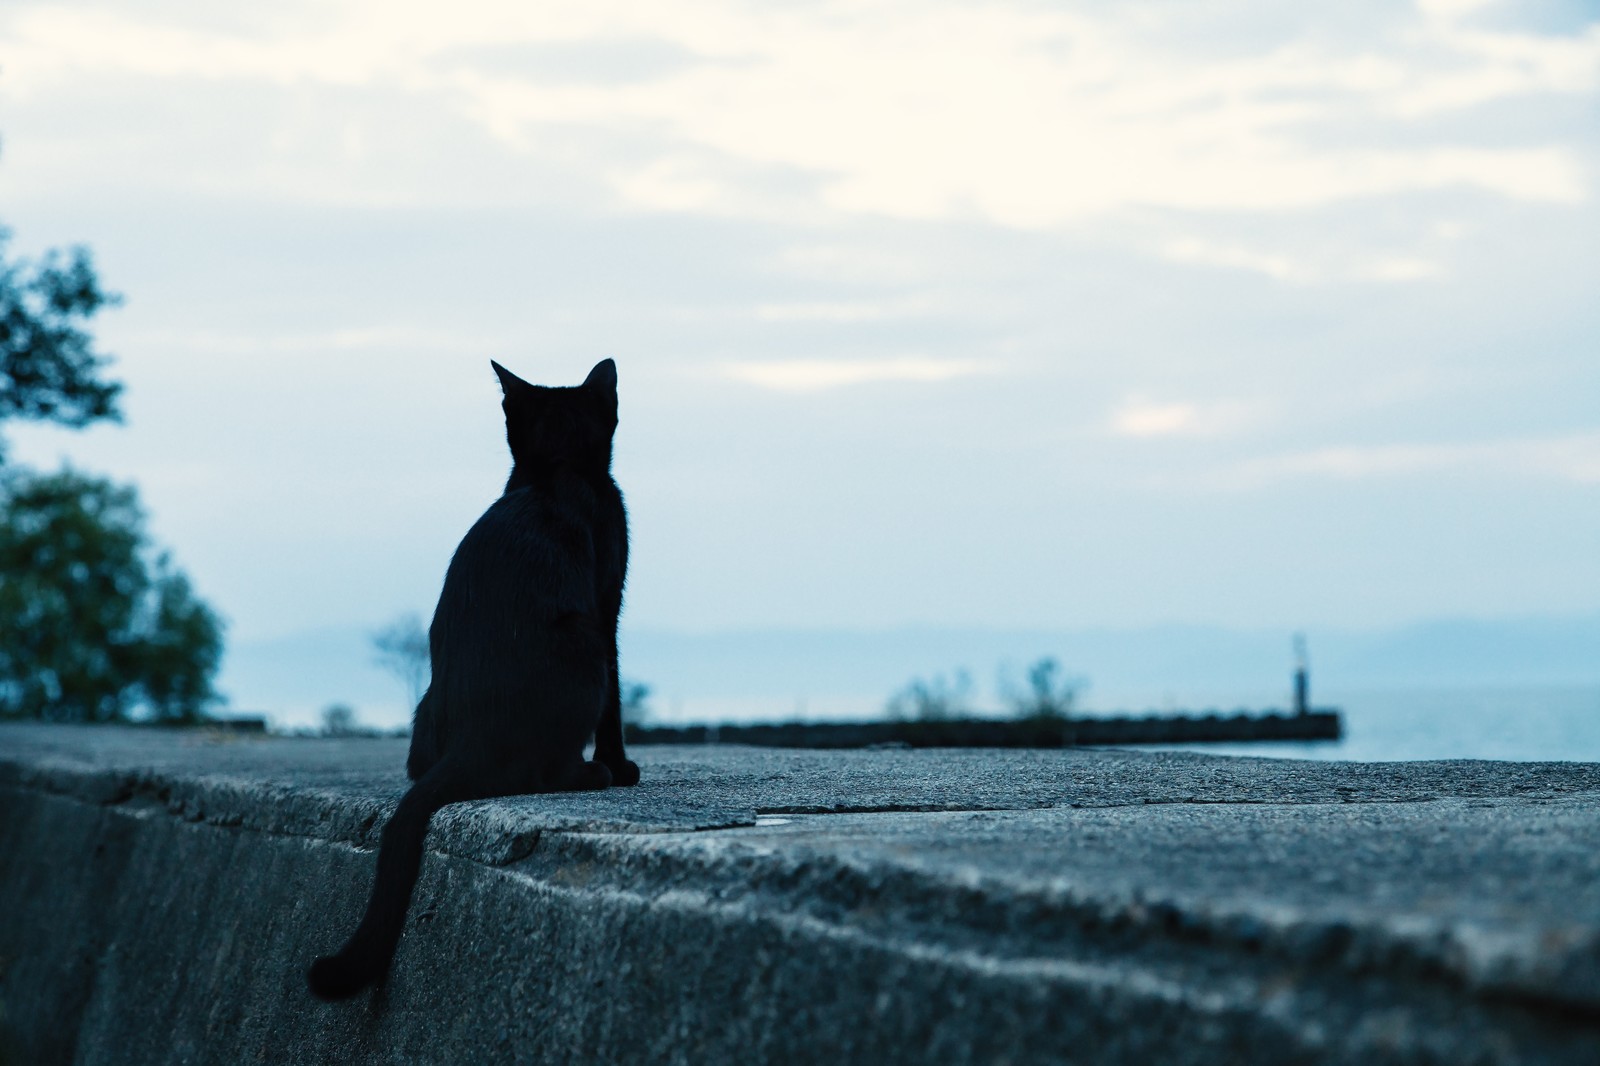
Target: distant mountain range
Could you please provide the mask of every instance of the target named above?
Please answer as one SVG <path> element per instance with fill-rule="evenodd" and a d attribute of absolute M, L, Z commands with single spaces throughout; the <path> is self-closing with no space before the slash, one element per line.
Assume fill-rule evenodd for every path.
<path fill-rule="evenodd" d="M 1292 635 L 1289 631 L 1233 629 L 1198 625 L 1167 625 L 1125 629 L 1019 629 L 907 628 L 879 631 L 817 630 L 758 630 L 700 633 L 629 630 L 623 633 L 623 673 L 652 687 L 652 711 L 665 721 L 871 714 L 910 680 L 969 671 L 978 706 L 995 706 L 1007 678 L 1019 685 L 1025 665 L 1046 655 L 1058 659 L 1064 672 L 1088 679 L 1084 702 L 1090 709 L 1284 705 L 1288 700 Z M 1487 621 L 1441 620 L 1382 630 L 1313 630 L 1309 632 L 1314 702 L 1330 701 L 1349 690 L 1600 685 L 1600 615 Z M 343 628 L 302 632 L 274 640 L 241 642 L 229 647 L 220 684 L 239 713 L 265 713 L 283 724 L 314 724 L 322 707 L 347 702 L 373 725 L 401 725 L 409 715 L 402 684 L 375 666 L 367 630 Z"/>

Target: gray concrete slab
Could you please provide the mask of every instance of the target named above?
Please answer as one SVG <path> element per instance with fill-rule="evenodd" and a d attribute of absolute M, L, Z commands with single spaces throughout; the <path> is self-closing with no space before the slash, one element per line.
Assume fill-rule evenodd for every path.
<path fill-rule="evenodd" d="M 456 805 L 437 816 L 412 918 L 390 985 L 369 1004 L 311 1005 L 298 981 L 304 958 L 337 942 L 364 903 L 376 831 L 403 790 L 403 741 L 319 741 L 29 725 L 0 727 L 0 906 L 86 953 L 65 992 L 30 934 L 0 931 L 0 995 L 15 1042 L 45 1048 L 17 1017 L 65 1010 L 79 1039 L 55 1058 L 90 1062 L 107 1040 L 146 1050 L 125 1061 L 233 1061 L 243 1049 L 306 1061 L 703 1061 L 760 1047 L 769 1061 L 1235 1061 L 1600 1062 L 1600 766 L 1568 763 L 1337 764 L 1113 751 L 795 751 L 737 748 L 642 748 L 639 788 Z M 153 1000 L 174 974 L 208 998 L 207 1010 Z M 185 1035 L 185 1058 L 142 1029 L 153 1022 Z M 155 987 L 138 995 L 125 988 L 131 966 Z M 123 895 L 143 888 L 152 906 L 130 913 Z M 244 949 L 266 974 L 229 967 Z"/>
<path fill-rule="evenodd" d="M 827 752 L 726 746 L 642 747 L 634 755 L 650 772 L 637 788 L 588 794 L 526 797 L 484 804 L 550 828 L 691 829 L 751 823 L 759 812 L 993 810 L 1162 803 L 1241 803 L 1406 802 L 1449 797 L 1531 797 L 1600 792 L 1600 764 L 1480 762 L 1337 763 L 1092 749 L 1032 751 L 937 749 L 899 749 Z M 216 786 L 218 804 L 231 786 L 249 803 L 283 789 L 387 807 L 404 792 L 405 741 L 394 739 L 319 740 L 101 727 L 53 727 L 27 724 L 0 726 L 0 774 L 26 774 L 42 784 L 55 772 L 66 788 L 147 789 L 200 783 Z"/>

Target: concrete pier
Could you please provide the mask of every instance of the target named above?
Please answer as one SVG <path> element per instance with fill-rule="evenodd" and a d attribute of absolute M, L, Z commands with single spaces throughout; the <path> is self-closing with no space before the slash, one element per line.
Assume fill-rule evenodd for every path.
<path fill-rule="evenodd" d="M 1336 764 L 1086 749 L 805 751 L 724 746 L 639 748 L 645 779 L 636 789 L 458 804 L 437 815 L 408 927 L 387 985 L 346 1004 L 318 1004 L 304 991 L 303 966 L 351 930 L 371 882 L 376 832 L 403 790 L 403 741 L 281 739 L 126 729 L 16 725 L 0 727 L 0 1063 L 416 1062 L 1491 1063 L 1600 1061 L 1600 765 L 1489 763 Z"/>

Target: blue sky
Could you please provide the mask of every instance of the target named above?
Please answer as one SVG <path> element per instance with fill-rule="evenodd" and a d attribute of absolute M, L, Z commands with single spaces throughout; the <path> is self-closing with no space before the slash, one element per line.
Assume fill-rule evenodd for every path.
<path fill-rule="evenodd" d="M 646 628 L 1218 625 L 1379 627 L 1428 618 L 1591 613 L 1600 608 L 1600 122 L 1600 8 L 1558 3 L 1351 4 L 1317 12 L 1278 4 L 677 3 L 12 2 L 0 12 L 0 213 L 21 252 L 84 241 L 126 303 L 98 326 L 126 392 L 127 425 L 74 434 L 26 426 L 9 430 L 15 459 L 49 465 L 61 458 L 140 483 L 157 533 L 246 641 L 430 610 L 452 547 L 504 481 L 493 357 L 536 382 L 575 382 L 604 355 L 620 364 L 622 405 L 616 471 L 632 507 L 636 550 L 626 624 Z"/>

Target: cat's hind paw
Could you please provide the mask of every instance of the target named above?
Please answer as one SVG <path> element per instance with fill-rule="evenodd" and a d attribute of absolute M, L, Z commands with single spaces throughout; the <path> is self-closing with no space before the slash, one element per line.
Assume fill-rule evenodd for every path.
<path fill-rule="evenodd" d="M 625 758 L 606 762 L 611 771 L 612 779 L 611 784 L 615 787 L 626 787 L 636 785 L 640 779 L 640 771 L 638 765 L 632 761 Z"/>
<path fill-rule="evenodd" d="M 577 791 L 602 790 L 610 786 L 614 780 L 608 765 L 598 760 L 579 762 L 563 784 L 566 789 Z"/>
<path fill-rule="evenodd" d="M 307 980 L 312 994 L 323 1001 L 334 1001 L 346 999 L 354 995 L 370 983 L 370 979 L 343 954 L 315 958 L 307 972 Z"/>

